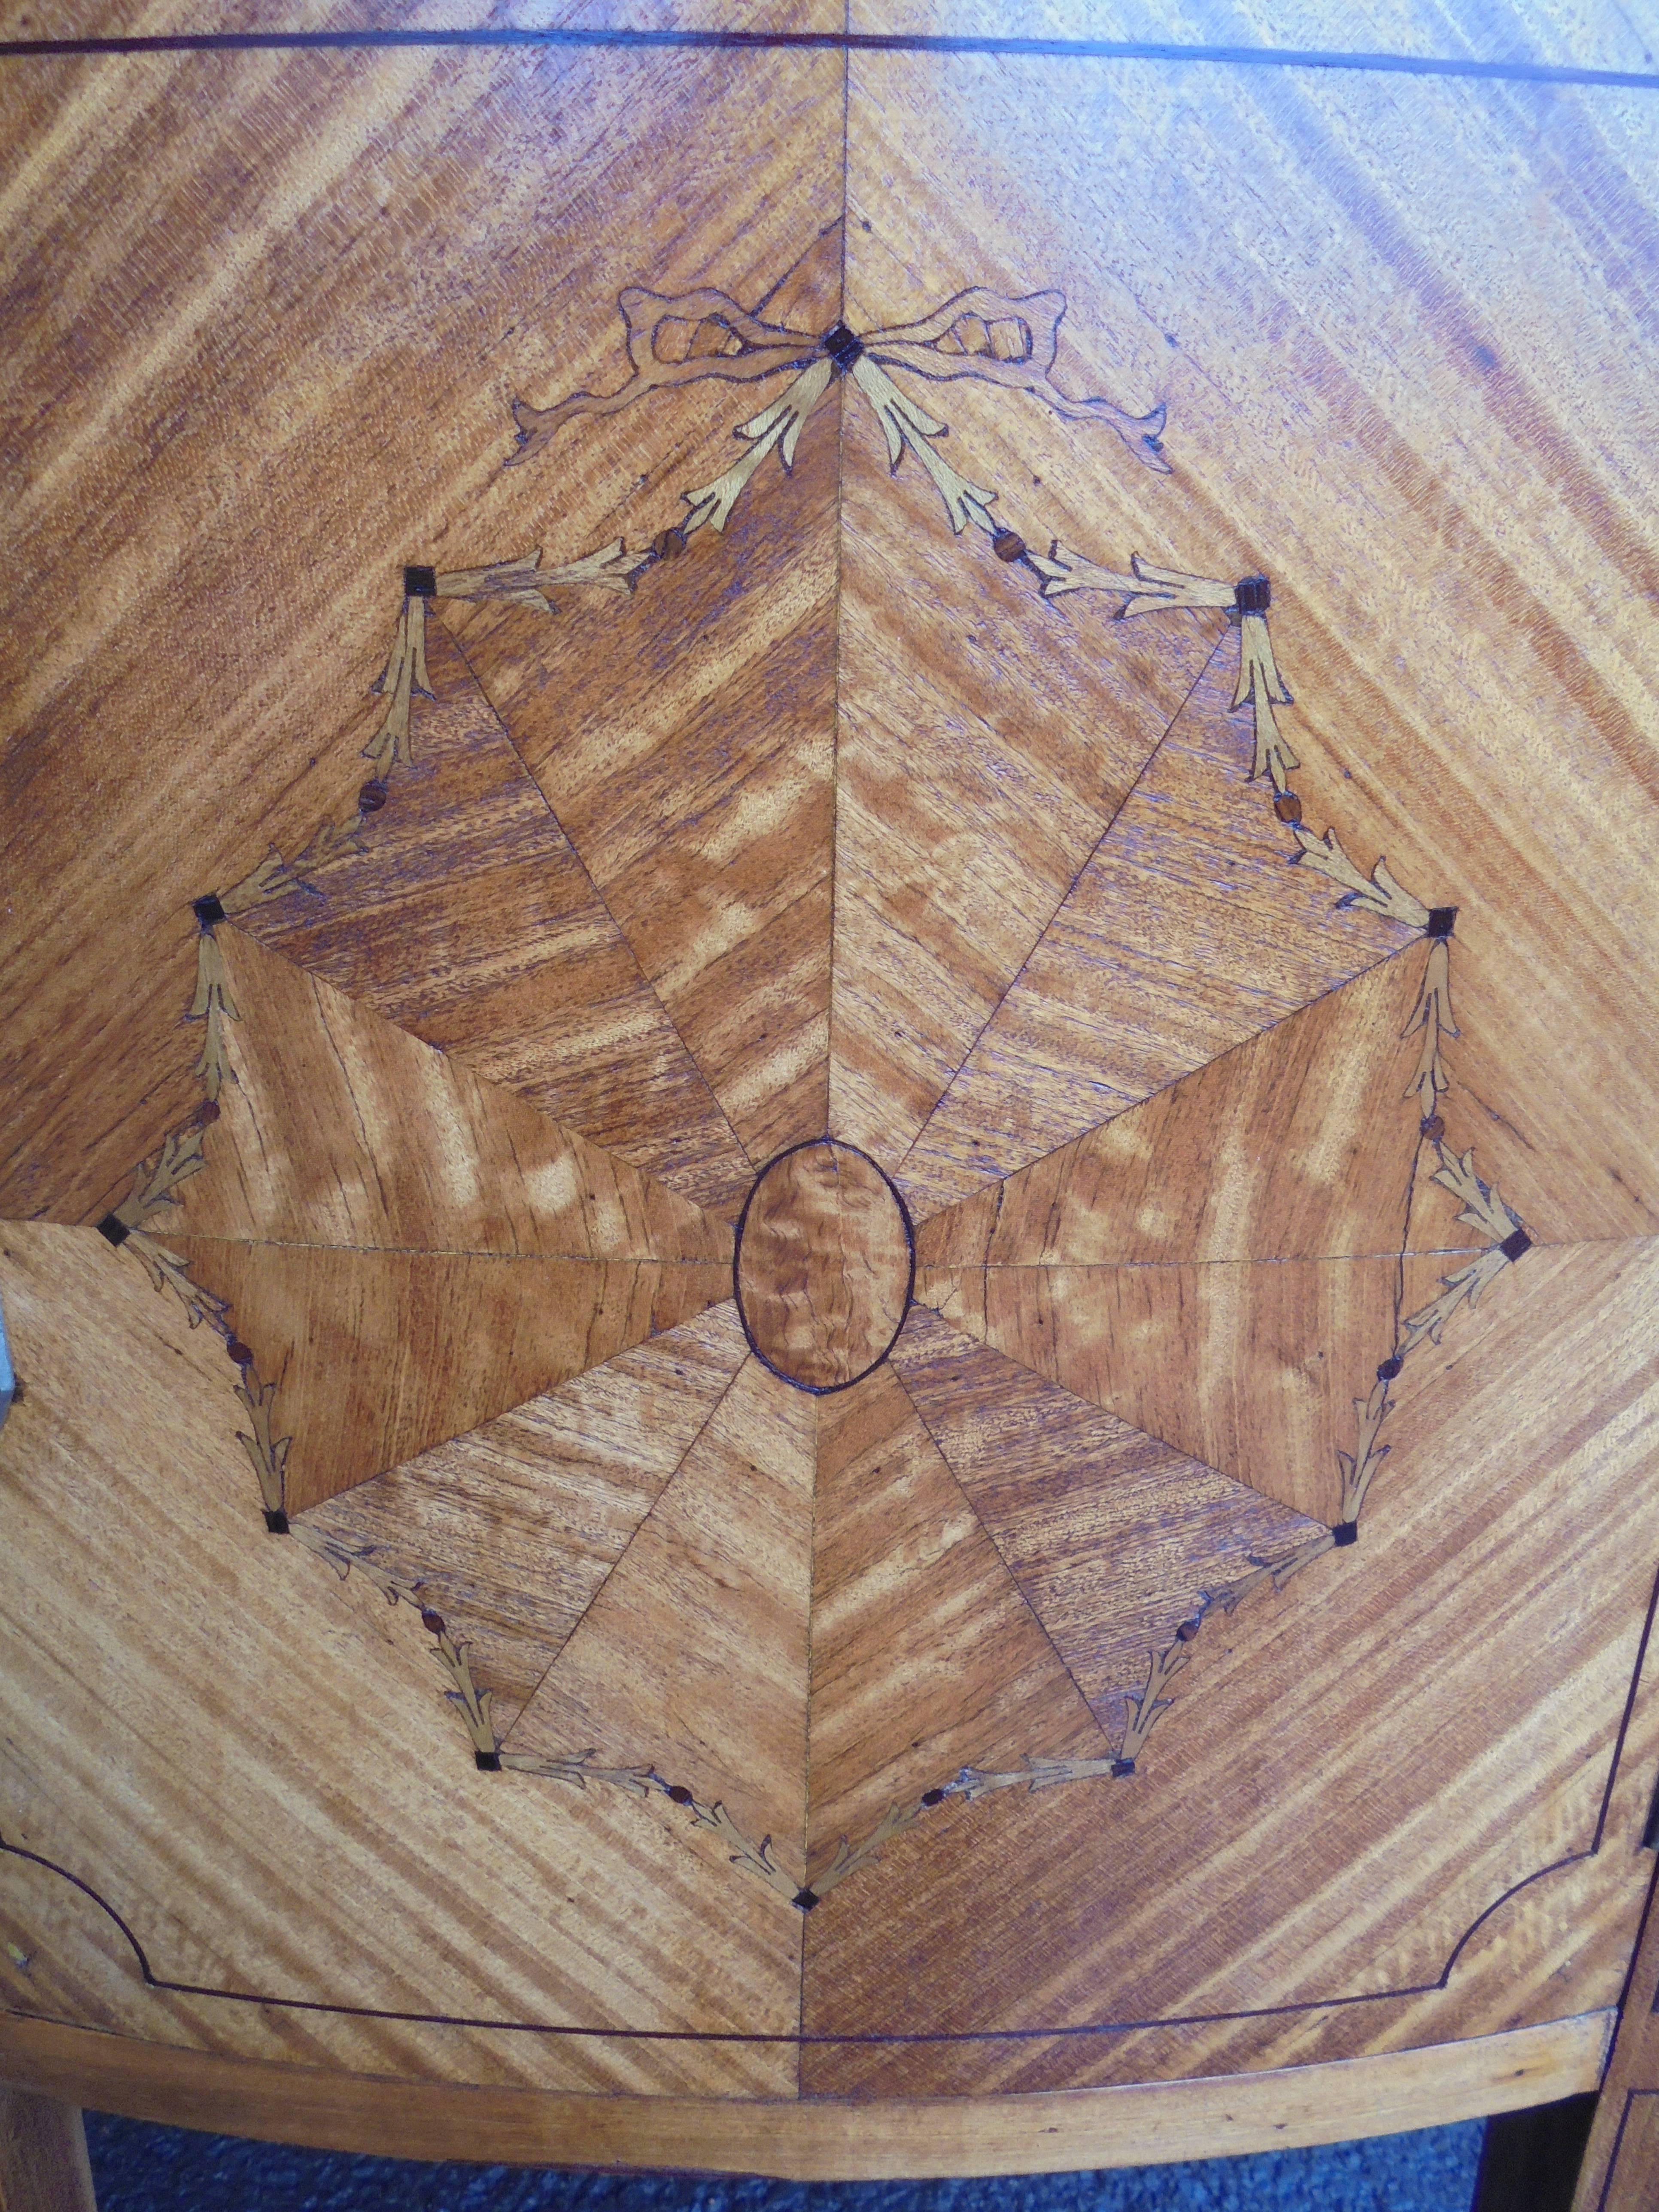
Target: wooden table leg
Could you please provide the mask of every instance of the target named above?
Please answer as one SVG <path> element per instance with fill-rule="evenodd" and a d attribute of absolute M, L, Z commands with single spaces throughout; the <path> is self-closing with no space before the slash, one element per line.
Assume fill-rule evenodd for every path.
<path fill-rule="evenodd" d="M 1573 2212 L 1650 2212 L 1659 2203 L 1659 1884 L 1657 1881 L 1649 1902 L 1574 2202 Z M 1645 1840 L 1650 1849 L 1659 1838 L 1659 1799 Z"/>
<path fill-rule="evenodd" d="M 82 2114 L 77 2106 L 52 2098 L 0 2087 L 0 2212 L 95 2212 L 95 2199 Z"/>

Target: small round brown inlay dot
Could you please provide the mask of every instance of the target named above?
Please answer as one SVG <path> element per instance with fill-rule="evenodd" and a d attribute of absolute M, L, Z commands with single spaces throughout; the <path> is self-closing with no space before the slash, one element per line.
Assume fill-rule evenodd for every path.
<path fill-rule="evenodd" d="M 1292 792 L 1286 791 L 1275 798 L 1273 811 L 1279 820 L 1285 823 L 1296 823 L 1301 820 L 1302 811 L 1299 798 Z"/>
<path fill-rule="evenodd" d="M 687 538 L 678 527 L 670 527 L 659 532 L 653 542 L 652 549 L 658 560 L 671 560 L 685 550 Z"/>
<path fill-rule="evenodd" d="M 216 1102 L 210 1099 L 203 1101 L 198 1107 L 192 1117 L 198 1127 L 210 1127 L 220 1118 L 222 1110 Z"/>
<path fill-rule="evenodd" d="M 364 813 L 372 813 L 382 808 L 386 802 L 387 793 L 385 783 L 378 778 L 370 780 L 361 787 L 358 796 L 359 811 Z"/>
<path fill-rule="evenodd" d="M 1420 1133 L 1430 1141 L 1437 1142 L 1443 1137 L 1445 1127 L 1443 1118 L 1437 1113 L 1423 1119 L 1420 1124 Z"/>
<path fill-rule="evenodd" d="M 431 1608 L 422 1608 L 420 1614 L 421 1626 L 428 1632 L 441 1637 L 445 1632 L 446 1623 L 441 1614 Z"/>
<path fill-rule="evenodd" d="M 999 559 L 1008 563 L 1015 562 L 1024 556 L 1027 550 L 1025 542 L 1017 532 L 1004 527 L 995 533 L 992 540 L 992 550 Z"/>
<path fill-rule="evenodd" d="M 253 1363 L 254 1356 L 252 1350 L 238 1338 L 232 1336 L 227 1340 L 226 1346 L 227 1354 L 233 1362 L 240 1366 L 248 1366 Z"/>
<path fill-rule="evenodd" d="M 689 1805 L 694 1802 L 693 1792 L 684 1785 L 671 1785 L 665 1792 L 671 1802 L 681 1805 Z"/>
<path fill-rule="evenodd" d="M 1197 1620 L 1189 1620 L 1180 1624 L 1176 1632 L 1178 1639 L 1183 1642 L 1189 1642 L 1197 1638 L 1202 1623 Z"/>

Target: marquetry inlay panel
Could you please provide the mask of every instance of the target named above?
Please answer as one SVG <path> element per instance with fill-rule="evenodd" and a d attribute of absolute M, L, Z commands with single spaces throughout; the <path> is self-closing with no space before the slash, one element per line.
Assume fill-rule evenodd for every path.
<path fill-rule="evenodd" d="M 189 118 L 275 137 L 301 166 L 216 271 L 204 217 L 74 240 L 44 220 L 21 246 L 39 409 L 12 636 L 17 1139 L 0 1227 L 7 1326 L 24 1390 L 3 1437 L 9 1763 L 0 1772 L 9 2002 L 206 2051 L 454 2080 L 699 2096 L 955 2097 L 1338 2060 L 1526 2029 L 1618 2002 L 1658 1725 L 1640 1679 L 1657 1562 L 1650 1356 L 1652 545 L 1621 471 L 1651 410 L 1620 294 L 1574 246 L 1586 164 L 1612 193 L 1647 143 L 1590 138 L 1601 94 L 1559 90 L 1541 151 L 1489 87 L 1253 78 L 1226 120 L 1082 57 L 591 44 L 40 58 L 44 107 L 15 98 L 24 168 L 62 221 L 108 198 L 110 175 L 60 170 L 52 119 L 146 142 L 158 210 L 191 206 Z M 1532 222 L 1549 292 L 1501 335 L 1484 261 Z M 106 381 L 107 411 L 47 400 L 68 348 Z M 333 168 L 303 170 L 293 100 L 334 118 Z M 210 439 L 190 396 L 226 358 Z M 1009 167 L 1011 149 L 1054 143 L 1054 174 Z"/>

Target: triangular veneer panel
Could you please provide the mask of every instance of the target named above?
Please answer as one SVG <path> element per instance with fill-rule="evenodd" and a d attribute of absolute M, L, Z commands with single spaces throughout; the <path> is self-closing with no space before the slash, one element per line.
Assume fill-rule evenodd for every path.
<path fill-rule="evenodd" d="M 410 1253 L 237 1243 L 167 1235 L 193 1280 L 229 1304 L 237 1334 L 252 1351 L 259 1379 L 277 1383 L 272 1432 L 290 1437 L 285 1503 L 291 1512 L 318 1503 L 502 1413 L 730 1297 L 730 1269 L 715 1264 L 570 1261 L 521 1255 Z"/>
<path fill-rule="evenodd" d="M 894 1804 L 907 1809 L 966 1766 L 1016 1766 L 1029 1756 L 1109 1758 L 1108 1743 L 890 1364 L 848 1390 L 819 1401 L 813 1545 L 809 1862 L 817 1874 L 843 1838 L 856 1849 Z"/>
<path fill-rule="evenodd" d="M 811 1547 L 814 1401 L 778 1380 L 753 1358 L 742 1368 L 510 1734 L 512 1753 L 548 1758 L 592 1757 L 603 1768 L 649 1767 L 705 1805 L 720 1802 L 751 1846 L 771 1838 L 778 1863 L 804 1881 L 808 1621 Z"/>
<path fill-rule="evenodd" d="M 400 1024 L 696 1200 L 722 1206 L 740 1195 L 749 1176 L 741 1150 L 560 828 L 440 618 L 428 622 L 428 662 L 437 703 L 416 708 L 413 766 L 390 777 L 385 806 L 367 819 L 361 847 L 307 872 L 302 887 L 238 917 L 250 933 Z"/>
<path fill-rule="evenodd" d="M 906 1388 L 1024 1595 L 1103 1724 L 1120 1738 L 1129 1696 L 1143 1685 L 1150 1653 L 1165 1650 L 1207 1591 L 1246 1576 L 1259 1559 L 1281 1557 L 1322 1527 L 1049 1382 L 921 1310 L 913 1315 L 895 1358 Z"/>
<path fill-rule="evenodd" d="M 768 458 L 721 532 L 701 528 L 672 558 L 655 562 L 625 603 L 572 605 L 556 623 L 520 608 L 479 608 L 465 619 L 466 653 L 732 1125 L 756 1163 L 827 1128 L 836 566 L 837 384 L 804 424 L 791 476 Z M 727 403 L 740 422 L 759 404 L 747 387 Z"/>
<path fill-rule="evenodd" d="M 1326 877 L 1299 865 L 1291 832 L 1273 817 L 1268 786 L 1248 781 L 1253 750 L 1248 715 L 1229 712 L 1234 672 L 1225 653 L 1217 657 L 919 1139 L 898 1179 L 919 1219 L 1056 1149 L 1297 1011 L 1397 950 L 1413 933 L 1369 912 L 1336 910 L 1336 889 Z"/>
<path fill-rule="evenodd" d="M 1337 1454 L 1353 1446 L 1353 1399 L 1367 1395 L 1395 1340 L 1398 1258 L 1344 1261 L 921 1270 L 915 1295 L 950 1323 L 1150 1436 L 1328 1525 L 1340 1518 L 1341 1474 Z"/>
<path fill-rule="evenodd" d="M 1346 1256 L 1398 1249 L 1404 1229 L 1403 1206 L 1419 1137 L 1419 1109 L 1405 1092 L 1417 1055 L 1417 1040 L 1406 1036 L 1422 963 L 1409 954 L 1383 963 L 1119 1116 L 921 1226 L 917 1253 L 922 1265 L 959 1266 L 1158 1262 Z"/>
<path fill-rule="evenodd" d="M 834 1130 L 895 1168 L 1054 915 L 1223 635 L 1220 616 L 1188 611 L 1158 622 L 1112 623 L 1086 601 L 1043 603 L 1030 573 L 1003 563 L 978 530 L 954 538 L 937 493 L 912 457 L 891 474 L 880 429 L 868 406 L 849 404 L 843 441 L 842 599 L 836 769 L 835 994 L 830 1081 Z"/>
<path fill-rule="evenodd" d="M 205 1168 L 179 1187 L 182 1227 L 196 1236 L 366 1248 L 718 1261 L 730 1254 L 730 1230 L 637 1169 L 555 1123 L 514 1091 L 490 1082 L 233 927 L 216 933 L 238 1018 L 223 1024 L 232 1079 L 221 1085 L 219 1118 L 205 1136 Z"/>
<path fill-rule="evenodd" d="M 410 1590 L 443 1617 L 455 1642 L 468 1645 L 474 1680 L 492 1692 L 494 1725 L 505 1731 L 530 1698 L 630 1538 L 712 1413 L 748 1351 L 733 1306 L 727 1304 L 650 1340 L 572 1381 L 297 1516 L 295 1530 L 325 1541 L 331 1559 Z"/>

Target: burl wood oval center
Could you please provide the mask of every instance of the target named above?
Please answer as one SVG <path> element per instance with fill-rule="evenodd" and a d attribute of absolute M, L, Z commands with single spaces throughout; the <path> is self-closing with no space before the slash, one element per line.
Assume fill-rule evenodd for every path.
<path fill-rule="evenodd" d="M 769 1162 L 753 1184 L 738 1224 L 733 1275 L 739 1309 L 751 1346 L 780 1377 L 805 1390 L 822 1393 L 845 1388 L 879 1364 L 896 1340 L 909 1302 L 914 1276 L 914 1247 L 909 1218 L 897 1190 L 877 1164 L 856 1147 L 827 1137 L 793 1148 Z"/>

